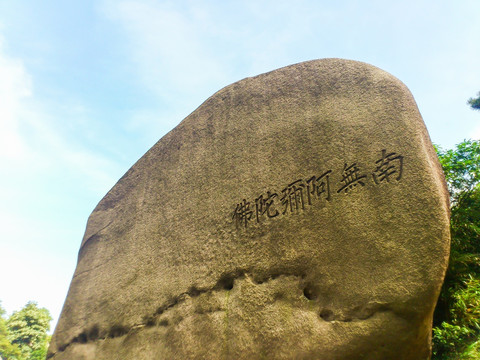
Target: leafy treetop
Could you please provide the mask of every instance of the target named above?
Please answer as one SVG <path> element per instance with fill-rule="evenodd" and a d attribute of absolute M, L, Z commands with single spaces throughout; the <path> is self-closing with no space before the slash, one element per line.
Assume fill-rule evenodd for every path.
<path fill-rule="evenodd" d="M 471 98 L 468 100 L 468 104 L 470 105 L 472 109 L 479 110 L 480 110 L 480 93 L 479 91 L 476 98 Z"/>
<path fill-rule="evenodd" d="M 44 308 L 39 308 L 35 302 L 28 302 L 22 309 L 13 313 L 9 318 L 6 323 L 9 330 L 9 338 L 12 344 L 19 347 L 24 357 L 30 360 L 39 359 L 44 359 L 46 354 L 46 350 L 48 346 L 49 337 L 47 334 L 50 328 L 50 322 L 52 319 L 48 310 Z"/>

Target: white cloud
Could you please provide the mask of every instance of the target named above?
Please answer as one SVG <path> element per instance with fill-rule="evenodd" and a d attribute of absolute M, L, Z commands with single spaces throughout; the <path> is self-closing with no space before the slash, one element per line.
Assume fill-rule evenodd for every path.
<path fill-rule="evenodd" d="M 31 95 L 32 91 L 32 86 L 30 77 L 27 73 L 21 60 L 7 57 L 4 52 L 5 41 L 0 33 L 0 158 L 14 159 L 25 155 L 26 150 L 25 145 L 19 133 L 19 118 L 21 115 L 21 109 L 22 101 Z"/>
<path fill-rule="evenodd" d="M 91 185 L 93 191 L 99 191 L 103 192 L 113 185 L 118 174 L 118 164 L 99 154 L 91 151 L 82 144 L 81 138 L 89 135 L 69 132 L 68 126 L 58 126 L 61 117 L 65 115 L 64 125 L 76 118 L 79 122 L 86 117 L 84 105 L 67 106 L 54 101 L 48 104 L 40 102 L 35 96 L 33 89 L 33 80 L 21 59 L 10 57 L 5 50 L 5 41 L 0 33 L 0 158 L 9 169 L 10 176 L 30 176 L 33 180 L 35 176 L 54 171 L 73 172 L 82 175 L 82 179 Z M 7 190 L 0 190 L 1 193 Z M 63 114 L 59 113 L 59 108 Z"/>
<path fill-rule="evenodd" d="M 186 94 L 198 92 L 199 88 L 211 85 L 225 80 L 225 70 L 221 63 L 209 49 L 208 43 L 204 40 L 210 30 L 202 27 L 206 13 L 201 11 L 181 12 L 167 2 L 158 3 L 151 1 L 127 1 L 118 2 L 106 1 L 103 10 L 109 18 L 118 21 L 126 33 L 129 43 L 127 44 L 128 52 L 136 66 L 143 83 L 161 97 L 170 100 L 175 98 L 177 92 Z"/>
<path fill-rule="evenodd" d="M 54 171 L 59 173 L 58 176 L 63 177 L 74 174 L 80 177 L 75 181 L 79 184 L 86 184 L 85 188 L 97 193 L 102 194 L 113 185 L 118 176 L 119 164 L 98 152 L 91 151 L 82 142 L 87 134 L 71 132 L 55 125 L 63 114 L 52 114 L 46 113 L 41 104 L 33 103 L 24 121 L 30 132 L 29 139 L 35 145 L 31 149 L 30 158 L 32 162 L 29 167 L 43 173 Z M 72 119 L 76 117 L 78 111 L 83 112 L 83 107 L 76 108 L 70 108 L 65 115 Z"/>
<path fill-rule="evenodd" d="M 82 104 L 71 106 L 60 99 L 50 99 L 46 103 L 34 92 L 35 74 L 30 72 L 23 60 L 9 55 L 5 40 L 0 32 L 0 160 L 4 170 L 0 179 L 0 273 L 4 275 L 0 292 L 0 300 L 8 311 L 19 310 L 28 300 L 39 301 L 40 305 L 48 308 L 56 320 L 64 299 L 75 263 L 75 258 L 87 218 L 96 203 L 125 171 L 117 161 L 98 151 L 90 150 L 85 139 L 90 135 L 77 132 L 78 128 L 91 129 L 92 120 Z M 86 121 L 87 125 L 75 126 L 74 122 Z"/>

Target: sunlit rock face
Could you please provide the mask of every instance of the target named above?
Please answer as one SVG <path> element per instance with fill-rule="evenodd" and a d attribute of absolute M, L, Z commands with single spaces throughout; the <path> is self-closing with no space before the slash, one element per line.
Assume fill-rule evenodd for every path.
<path fill-rule="evenodd" d="M 154 146 L 117 182 L 92 213 L 79 251 L 78 264 L 47 356 L 52 359 L 423 359 L 429 358 L 432 315 L 447 264 L 449 244 L 448 199 L 440 167 L 413 97 L 400 81 L 378 68 L 363 63 L 337 59 L 324 59 L 297 64 L 234 83 L 213 95 Z"/>

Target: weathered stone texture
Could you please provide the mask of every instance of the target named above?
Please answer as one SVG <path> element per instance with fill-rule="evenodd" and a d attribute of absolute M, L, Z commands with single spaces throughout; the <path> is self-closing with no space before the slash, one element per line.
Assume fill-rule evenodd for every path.
<path fill-rule="evenodd" d="M 92 212 L 79 253 L 78 263 L 64 307 L 48 353 L 51 359 L 423 359 L 429 358 L 432 315 L 447 264 L 449 244 L 448 198 L 439 164 L 413 97 L 401 82 L 382 70 L 363 63 L 337 59 L 324 59 L 297 64 L 237 82 L 217 92 L 157 143 L 118 182 Z"/>

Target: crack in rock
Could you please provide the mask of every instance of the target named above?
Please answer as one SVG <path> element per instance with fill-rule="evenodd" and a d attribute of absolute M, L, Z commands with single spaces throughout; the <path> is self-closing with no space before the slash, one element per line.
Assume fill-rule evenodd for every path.
<path fill-rule="evenodd" d="M 161 327 L 167 327 L 171 323 L 166 319 L 158 320 L 161 315 L 190 298 L 195 298 L 203 294 L 218 291 L 229 291 L 233 289 L 236 280 L 249 276 L 248 270 L 237 270 L 235 271 L 223 274 L 214 286 L 210 288 L 199 288 L 192 286 L 186 291 L 176 296 L 169 301 L 158 308 L 154 314 L 144 316 L 141 323 L 128 326 L 120 324 L 116 324 L 105 330 L 101 330 L 98 325 L 94 325 L 73 338 L 68 343 L 60 345 L 57 352 L 48 354 L 47 359 L 51 358 L 58 352 L 64 352 L 71 344 L 83 344 L 109 338 L 115 338 L 123 336 L 129 333 L 143 328 L 156 326 Z M 369 319 L 377 313 L 392 310 L 386 303 L 371 302 L 365 305 L 360 305 L 344 312 L 335 312 L 328 308 L 324 308 L 318 313 L 320 318 L 328 322 L 338 321 L 343 322 L 348 322 Z M 257 286 L 274 280 L 282 276 L 295 276 L 299 278 L 303 281 L 306 276 L 303 274 L 288 272 L 276 272 L 272 274 L 261 276 L 258 275 L 250 277 Z M 317 299 L 315 293 L 308 285 L 304 285 L 303 294 L 308 301 Z"/>

